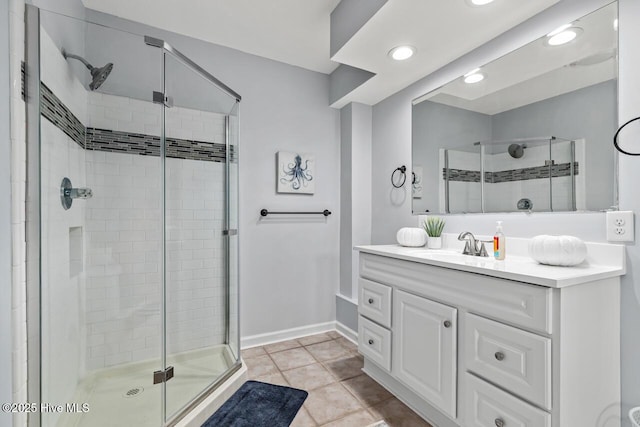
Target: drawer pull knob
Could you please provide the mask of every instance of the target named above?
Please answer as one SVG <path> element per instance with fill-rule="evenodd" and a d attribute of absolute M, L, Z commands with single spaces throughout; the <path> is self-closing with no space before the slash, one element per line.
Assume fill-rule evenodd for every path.
<path fill-rule="evenodd" d="M 504 427 L 505 425 L 505 423 L 503 419 L 497 418 L 496 420 L 495 418 L 495 423 L 496 427 Z"/>
<path fill-rule="evenodd" d="M 443 324 L 445 328 L 447 328 L 451 327 L 451 322 L 449 320 L 445 320 Z"/>
<path fill-rule="evenodd" d="M 373 339 L 369 339 L 368 341 L 369 345 L 373 345 L 374 341 Z"/>
<path fill-rule="evenodd" d="M 504 360 L 505 356 L 505 354 L 501 352 L 496 352 L 495 355 L 494 355 L 497 360 L 500 361 Z"/>
<path fill-rule="evenodd" d="M 374 301 L 373 298 L 369 298 L 368 301 L 369 304 L 373 304 Z"/>

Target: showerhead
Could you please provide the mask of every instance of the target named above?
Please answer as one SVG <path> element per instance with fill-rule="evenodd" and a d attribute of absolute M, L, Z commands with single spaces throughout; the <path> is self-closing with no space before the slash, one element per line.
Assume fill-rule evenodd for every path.
<path fill-rule="evenodd" d="M 90 71 L 91 75 L 92 75 L 93 79 L 89 86 L 91 90 L 95 90 L 99 88 L 104 82 L 107 78 L 111 72 L 113 68 L 113 63 L 109 63 L 104 66 L 100 68 L 93 67 Z"/>
<path fill-rule="evenodd" d="M 99 68 L 93 66 L 87 61 L 83 58 L 77 55 L 67 53 L 63 47 L 62 54 L 65 59 L 71 58 L 78 60 L 84 64 L 90 72 L 92 77 L 92 81 L 89 85 L 90 89 L 93 91 L 99 88 L 104 82 L 107 78 L 111 72 L 113 68 L 113 64 L 109 63 L 104 66 Z"/>
<path fill-rule="evenodd" d="M 511 144 L 508 148 L 508 152 L 511 157 L 517 159 L 522 157 L 524 153 L 524 149 L 527 147 L 525 145 L 515 144 Z"/>

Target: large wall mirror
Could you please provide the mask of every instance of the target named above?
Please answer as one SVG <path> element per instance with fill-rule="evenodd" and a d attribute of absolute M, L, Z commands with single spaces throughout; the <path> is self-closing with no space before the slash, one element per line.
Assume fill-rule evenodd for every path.
<path fill-rule="evenodd" d="M 611 141 L 617 126 L 617 3 L 612 3 L 496 60 L 464 75 L 436 90 L 414 100 L 412 110 L 412 183 L 413 213 L 455 213 L 589 211 L 606 209 L 617 204 L 617 156 Z"/>

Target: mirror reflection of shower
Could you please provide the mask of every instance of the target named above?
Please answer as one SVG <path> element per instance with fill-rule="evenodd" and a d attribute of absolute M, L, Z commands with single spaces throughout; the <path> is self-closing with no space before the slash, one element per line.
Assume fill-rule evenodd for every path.
<path fill-rule="evenodd" d="M 93 81 L 89 84 L 89 88 L 94 91 L 100 87 L 104 82 L 107 78 L 111 72 L 113 68 L 113 63 L 108 63 L 104 66 L 99 68 L 92 65 L 82 57 L 69 53 L 63 48 L 61 52 L 65 59 L 69 59 L 70 58 L 78 60 L 84 64 L 90 72 Z"/>

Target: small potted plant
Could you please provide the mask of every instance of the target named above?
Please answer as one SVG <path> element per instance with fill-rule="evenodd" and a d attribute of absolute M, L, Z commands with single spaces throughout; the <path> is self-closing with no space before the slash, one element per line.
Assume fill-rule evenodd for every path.
<path fill-rule="evenodd" d="M 438 249 L 442 248 L 442 239 L 441 235 L 445 224 L 445 220 L 439 217 L 429 216 L 424 222 L 424 229 L 428 236 L 427 243 L 427 247 L 430 249 Z"/>

